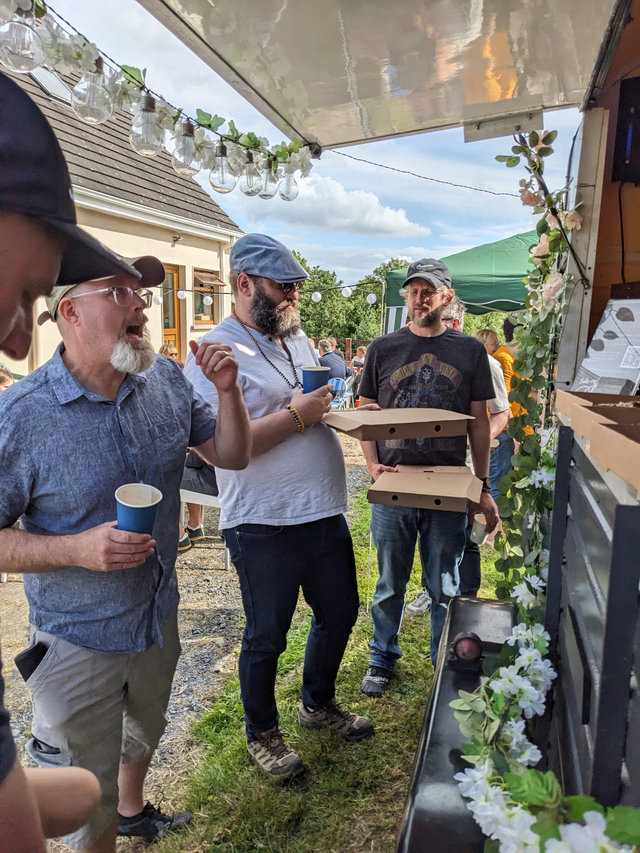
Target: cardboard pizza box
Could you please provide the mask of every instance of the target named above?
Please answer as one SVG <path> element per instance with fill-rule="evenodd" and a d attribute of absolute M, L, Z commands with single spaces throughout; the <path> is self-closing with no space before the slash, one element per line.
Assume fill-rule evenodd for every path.
<path fill-rule="evenodd" d="M 619 395 L 599 393 L 571 392 L 559 389 L 556 394 L 555 408 L 559 413 L 572 417 L 574 407 L 591 407 L 603 404 L 622 402 L 640 402 L 640 397 L 631 395 Z"/>
<path fill-rule="evenodd" d="M 590 455 L 601 467 L 617 475 L 636 490 L 640 491 L 640 425 L 602 423 L 593 425 L 591 434 Z"/>
<path fill-rule="evenodd" d="M 360 440 L 379 440 L 458 436 L 466 435 L 468 421 L 473 420 L 473 417 L 446 410 L 427 408 L 408 408 L 406 409 L 384 409 L 377 411 L 357 409 L 348 411 L 343 410 L 330 412 L 323 417 L 324 423 L 339 431 Z"/>
<path fill-rule="evenodd" d="M 371 487 L 368 493 L 368 502 L 396 506 L 466 512 L 470 501 L 475 503 L 479 501 L 482 489 L 482 481 L 475 477 L 467 466 L 443 466 L 431 467 L 400 465 L 397 473 L 385 471 Z"/>
<path fill-rule="evenodd" d="M 629 425 L 640 424 L 640 400 L 637 405 L 629 406 L 603 405 L 589 406 L 573 406 L 571 418 L 571 428 L 579 435 L 590 441 L 594 424 L 600 423 L 609 424 Z"/>

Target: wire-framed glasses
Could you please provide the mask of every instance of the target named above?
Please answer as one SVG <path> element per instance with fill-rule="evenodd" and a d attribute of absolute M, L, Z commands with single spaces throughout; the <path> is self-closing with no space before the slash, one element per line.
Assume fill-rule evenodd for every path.
<path fill-rule="evenodd" d="M 141 298 L 145 303 L 147 309 L 151 307 L 154 294 L 151 290 L 145 289 L 146 290 L 134 289 L 127 286 L 114 286 L 116 285 L 97 290 L 68 296 L 69 299 L 74 299 L 90 295 L 111 292 L 117 305 L 124 308 L 132 306 L 134 296 Z"/>

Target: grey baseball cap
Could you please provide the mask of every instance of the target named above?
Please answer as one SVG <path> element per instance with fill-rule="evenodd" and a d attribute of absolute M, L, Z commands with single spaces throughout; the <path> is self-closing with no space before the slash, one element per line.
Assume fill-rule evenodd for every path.
<path fill-rule="evenodd" d="M 260 276 L 284 284 L 290 284 L 307 280 L 309 275 L 287 247 L 275 239 L 263 234 L 252 233 L 245 235 L 234 244 L 230 254 L 230 271 L 234 273 L 244 272 L 248 275 Z"/>
<path fill-rule="evenodd" d="M 444 287 L 451 288 L 451 275 L 447 266 L 442 261 L 427 258 L 414 262 L 409 266 L 406 278 L 403 287 L 412 279 L 420 278 L 430 282 L 436 288 Z"/>

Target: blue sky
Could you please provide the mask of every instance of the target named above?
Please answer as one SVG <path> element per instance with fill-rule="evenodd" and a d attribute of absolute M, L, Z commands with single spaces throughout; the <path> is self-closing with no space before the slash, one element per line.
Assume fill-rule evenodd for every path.
<path fill-rule="evenodd" d="M 301 193 L 295 202 L 244 197 L 237 189 L 225 197 L 209 192 L 243 230 L 268 233 L 303 253 L 310 262 L 334 271 L 350 285 L 389 258 L 398 254 L 414 260 L 425 256 L 440 257 L 533 228 L 535 220 L 517 198 L 497 197 L 429 182 L 357 163 L 328 150 L 314 166 L 311 177 L 301 182 Z M 53 7 L 118 62 L 147 68 L 147 83 L 174 104 L 193 114 L 197 107 L 235 120 L 238 127 L 279 142 L 283 135 L 134 0 L 54 0 Z M 507 138 L 464 144 L 462 128 L 418 135 L 343 149 L 350 154 L 438 178 L 501 191 L 516 192 L 521 169 L 509 170 L 494 161 L 495 154 L 508 152 L 511 141 Z M 556 188 L 563 185 L 571 139 L 580 119 L 579 113 L 573 109 L 546 113 L 545 127 L 560 131 L 547 173 L 549 186 Z"/>

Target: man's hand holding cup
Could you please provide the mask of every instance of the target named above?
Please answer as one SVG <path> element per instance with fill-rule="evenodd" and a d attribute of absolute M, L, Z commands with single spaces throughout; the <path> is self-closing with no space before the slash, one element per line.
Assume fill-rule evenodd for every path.
<path fill-rule="evenodd" d="M 333 396 L 329 385 L 324 385 L 316 390 L 306 393 L 302 390 L 296 391 L 291 398 L 291 404 L 299 413 L 306 428 L 320 421 L 324 415 L 330 411 Z"/>

